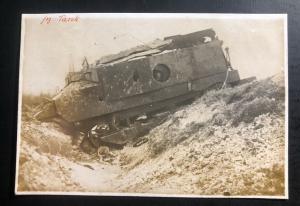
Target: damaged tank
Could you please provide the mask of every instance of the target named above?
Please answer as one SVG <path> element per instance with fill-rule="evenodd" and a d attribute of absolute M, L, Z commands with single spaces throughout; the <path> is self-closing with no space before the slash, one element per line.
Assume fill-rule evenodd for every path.
<path fill-rule="evenodd" d="M 102 57 L 93 64 L 89 64 L 85 58 L 81 70 L 77 72 L 69 72 L 65 79 L 65 87 L 50 101 L 46 104 L 40 112 L 36 114 L 36 118 L 42 120 L 60 117 L 63 121 L 85 134 L 84 142 L 87 142 L 95 147 L 105 144 L 124 145 L 131 139 L 143 136 L 152 128 L 163 121 L 167 113 L 199 96 L 209 89 L 229 85 L 233 85 L 241 83 L 238 71 L 231 67 L 228 49 L 223 50 L 222 41 L 218 39 L 213 29 L 208 29 L 188 34 L 171 36 L 156 40 L 148 44 L 141 45 L 115 54 Z M 136 145 L 141 144 L 144 140 L 139 140 Z"/>

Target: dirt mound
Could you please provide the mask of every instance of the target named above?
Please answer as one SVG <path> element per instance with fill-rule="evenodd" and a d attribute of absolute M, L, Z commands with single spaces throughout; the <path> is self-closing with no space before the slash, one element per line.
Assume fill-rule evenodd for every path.
<path fill-rule="evenodd" d="M 83 152 L 74 141 L 74 137 L 64 133 L 66 131 L 56 123 L 46 122 L 42 123 L 33 119 L 29 121 L 23 121 L 22 123 L 20 153 L 19 163 L 18 186 L 18 191 L 39 191 L 43 192 L 48 191 L 63 192 L 80 191 L 78 192 L 88 191 L 92 192 L 107 191 L 112 187 L 107 183 L 117 175 L 114 173 L 118 171 L 118 167 L 107 165 L 114 163 L 113 161 L 105 162 L 97 154 L 89 155 Z M 98 182 L 94 180 L 98 178 Z"/>
<path fill-rule="evenodd" d="M 284 189 L 284 91 L 282 76 L 278 75 L 261 81 L 257 81 L 236 87 L 222 90 L 216 90 L 208 92 L 192 104 L 179 110 L 174 114 L 170 115 L 166 122 L 152 130 L 148 136 L 149 142 L 138 150 L 126 149 L 121 157 L 128 172 L 123 177 L 125 181 L 123 191 L 141 192 L 189 194 L 222 195 L 283 195 Z"/>
<path fill-rule="evenodd" d="M 70 162 L 65 158 L 47 153 L 40 152 L 39 147 L 35 147 L 25 141 L 22 144 L 22 151 L 20 155 L 19 166 L 19 175 L 18 190 L 21 191 L 83 191 L 83 189 L 78 182 L 73 181 L 71 177 L 71 172 L 69 169 Z"/>
<path fill-rule="evenodd" d="M 22 125 L 21 135 L 24 140 L 31 145 L 36 147 L 38 152 L 43 153 L 48 153 L 54 155 L 59 154 L 65 156 L 70 156 L 70 152 L 72 149 L 72 137 L 64 133 L 60 126 L 54 123 L 42 123 L 37 121 L 33 121 L 27 122 L 24 121 Z"/>
<path fill-rule="evenodd" d="M 149 136 L 151 153 L 155 155 L 160 153 L 171 147 L 176 145 L 186 139 L 192 137 L 194 133 L 208 132 L 201 135 L 205 136 L 210 136 L 213 134 L 214 130 L 220 127 L 229 129 L 243 124 L 242 128 L 248 124 L 244 123 L 252 123 L 259 128 L 264 126 L 253 120 L 263 114 L 268 114 L 280 117 L 283 117 L 284 113 L 284 87 L 278 87 L 277 82 L 273 82 L 273 78 L 279 79 L 275 76 L 261 81 L 257 81 L 236 87 L 223 90 L 215 90 L 208 92 L 191 105 L 178 111 L 170 117 L 168 121 L 153 130 Z"/>

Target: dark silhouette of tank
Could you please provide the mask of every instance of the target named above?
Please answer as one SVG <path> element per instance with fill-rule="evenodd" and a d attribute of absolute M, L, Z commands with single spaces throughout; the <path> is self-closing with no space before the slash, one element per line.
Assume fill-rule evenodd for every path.
<path fill-rule="evenodd" d="M 166 111 L 172 111 L 179 106 L 192 100 L 212 88 L 221 87 L 240 83 L 240 78 L 237 70 L 232 69 L 229 57 L 228 49 L 222 50 L 222 41 L 217 38 L 215 33 L 212 29 L 209 29 L 188 34 L 166 37 L 162 40 L 158 39 L 150 43 L 135 47 L 113 55 L 104 56 L 93 64 L 89 64 L 85 58 L 82 70 L 78 72 L 71 72 L 67 75 L 65 88 L 35 116 L 39 119 L 47 119 L 55 117 L 59 117 L 79 130 L 86 134 L 85 140 L 97 147 L 104 143 L 123 145 L 130 139 L 142 136 L 155 126 L 164 120 Z"/>

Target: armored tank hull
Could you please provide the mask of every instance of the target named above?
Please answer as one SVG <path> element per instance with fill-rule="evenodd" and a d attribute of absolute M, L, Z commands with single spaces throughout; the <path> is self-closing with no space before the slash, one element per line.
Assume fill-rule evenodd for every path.
<path fill-rule="evenodd" d="M 81 71 L 69 73 L 66 79 L 66 86 L 48 105 L 46 109 L 37 114 L 37 118 L 44 119 L 58 116 L 86 134 L 87 138 L 96 147 L 104 143 L 109 143 L 122 145 L 126 143 L 129 138 L 143 135 L 164 119 L 157 114 L 167 111 L 171 111 L 179 105 L 186 103 L 211 88 L 218 86 L 233 85 L 241 81 L 237 70 L 232 69 L 229 59 L 229 55 L 223 51 L 221 40 L 217 39 L 213 29 L 209 29 L 189 34 L 167 37 L 162 40 L 156 40 L 146 45 L 139 46 L 116 54 L 103 57 L 93 64 L 89 64 L 86 60 Z"/>

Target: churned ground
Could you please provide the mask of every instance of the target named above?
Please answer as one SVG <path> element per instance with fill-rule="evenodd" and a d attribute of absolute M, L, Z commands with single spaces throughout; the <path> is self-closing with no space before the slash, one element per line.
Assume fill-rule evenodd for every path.
<path fill-rule="evenodd" d="M 94 192 L 115 192 L 202 195 L 222 195 L 226 196 L 247 195 L 265 195 L 284 196 L 285 131 L 284 112 L 285 93 L 283 73 L 269 78 L 226 89 L 209 91 L 190 105 L 179 108 L 176 112 L 168 116 L 167 120 L 155 128 L 147 135 L 148 142 L 138 147 L 126 146 L 121 150 L 104 150 L 102 154 L 88 155 L 81 152 L 76 143 L 72 142 L 72 137 L 64 133 L 62 129 L 54 123 L 43 123 L 33 120 L 23 109 L 19 169 L 18 180 L 19 178 L 18 191 L 71 191 Z"/>

